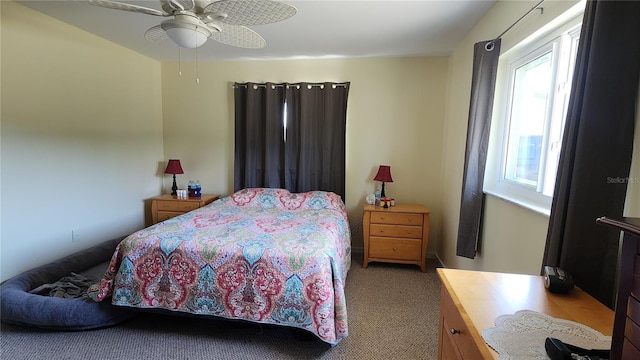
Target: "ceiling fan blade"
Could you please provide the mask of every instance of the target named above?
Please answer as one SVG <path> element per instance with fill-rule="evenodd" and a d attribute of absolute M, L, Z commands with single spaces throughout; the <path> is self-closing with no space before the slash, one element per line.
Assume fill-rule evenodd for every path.
<path fill-rule="evenodd" d="M 78 2 L 101 7 L 119 10 L 142 13 L 150 15 L 161 16 L 169 16 L 170 14 L 159 10 L 130 4 L 113 1 L 105 0 L 75 0 Z"/>
<path fill-rule="evenodd" d="M 290 5 L 275 1 L 269 0 L 220 0 L 207 5 L 204 9 L 204 14 L 216 20 L 228 24 L 246 26 L 268 24 L 284 20 L 296 14 L 298 9 Z"/>
<path fill-rule="evenodd" d="M 220 28 L 219 32 L 212 31 L 210 38 L 221 43 L 232 46 L 244 48 L 264 48 L 267 42 L 259 34 L 252 30 L 243 26 L 233 25 L 221 23 L 215 23 L 215 27 Z"/>
<path fill-rule="evenodd" d="M 194 0 L 160 0 L 162 4 L 162 9 L 171 14 L 173 11 L 179 11 L 192 10 L 195 6 Z"/>
<path fill-rule="evenodd" d="M 165 31 L 161 26 L 162 25 L 157 25 L 147 30 L 144 35 L 146 39 L 154 42 L 166 40 L 168 39 L 168 37 Z"/>

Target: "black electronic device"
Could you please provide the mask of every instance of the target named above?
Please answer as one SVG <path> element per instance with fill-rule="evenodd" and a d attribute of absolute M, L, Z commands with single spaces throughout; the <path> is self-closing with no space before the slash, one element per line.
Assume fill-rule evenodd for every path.
<path fill-rule="evenodd" d="M 574 283 L 572 278 L 570 274 L 561 269 L 557 267 L 545 266 L 544 271 L 544 285 L 550 292 L 555 293 L 566 293 L 570 291 L 574 287 Z"/>
<path fill-rule="evenodd" d="M 610 356 L 610 350 L 586 349 L 569 344 L 563 342 L 555 338 L 547 337 L 545 341 L 545 349 L 548 355 L 551 360 L 607 360 Z"/>

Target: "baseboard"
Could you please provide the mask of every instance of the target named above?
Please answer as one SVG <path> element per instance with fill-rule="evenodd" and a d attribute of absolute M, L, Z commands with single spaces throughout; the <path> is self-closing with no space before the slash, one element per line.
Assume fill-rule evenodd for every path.
<path fill-rule="evenodd" d="M 439 257 L 436 253 L 430 253 L 428 252 L 426 256 L 428 260 L 429 259 L 435 259 L 443 268 L 442 262 Z M 351 249 L 351 253 L 353 254 L 357 254 L 359 255 L 364 253 L 364 248 L 362 247 L 352 247 Z"/>
<path fill-rule="evenodd" d="M 436 253 L 428 253 L 427 256 L 428 258 L 432 258 L 436 260 L 438 262 L 439 266 L 439 267 L 446 268 L 443 263 L 439 257 Z"/>

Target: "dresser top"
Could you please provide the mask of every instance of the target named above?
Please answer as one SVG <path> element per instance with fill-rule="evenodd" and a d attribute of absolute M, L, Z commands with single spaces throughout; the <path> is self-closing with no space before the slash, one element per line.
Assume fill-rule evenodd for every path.
<path fill-rule="evenodd" d="M 465 322 L 474 341 L 478 346 L 480 351 L 488 358 L 498 358 L 498 354 L 485 343 L 481 335 L 484 329 L 495 327 L 495 319 L 501 315 L 513 314 L 520 310 L 530 310 L 546 314 L 553 317 L 577 322 L 590 327 L 607 336 L 612 334 L 614 315 L 613 311 L 580 289 L 576 287 L 567 294 L 552 294 L 545 289 L 542 276 L 525 275 L 438 268 L 437 272 L 444 286 L 449 293 L 462 318 Z"/>
<path fill-rule="evenodd" d="M 597 224 L 607 225 L 611 226 L 625 232 L 625 233 L 629 233 L 634 235 L 640 237 L 640 218 L 632 218 L 628 217 L 621 221 L 605 217 L 600 218 L 596 219 Z"/>
<path fill-rule="evenodd" d="M 364 211 L 376 211 L 394 213 L 424 213 L 428 214 L 431 212 L 425 206 L 420 204 L 416 204 L 396 203 L 397 205 L 386 208 L 369 204 L 364 204 Z"/>
<path fill-rule="evenodd" d="M 215 194 L 202 194 L 200 198 L 193 197 L 183 198 L 179 198 L 176 196 L 169 194 L 164 194 L 151 198 L 151 200 L 173 200 L 188 201 L 192 201 L 197 202 L 206 201 L 210 199 L 216 199 L 220 197 L 220 195 Z"/>

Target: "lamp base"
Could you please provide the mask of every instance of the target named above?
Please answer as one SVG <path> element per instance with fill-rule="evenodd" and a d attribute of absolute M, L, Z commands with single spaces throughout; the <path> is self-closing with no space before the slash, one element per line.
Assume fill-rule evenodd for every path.
<path fill-rule="evenodd" d="M 382 182 L 381 195 L 381 199 L 385 200 L 382 202 L 384 203 L 382 207 L 386 209 L 387 208 L 389 207 L 389 203 L 386 198 L 385 189 L 385 184 L 386 183 Z"/>
<path fill-rule="evenodd" d="M 177 175 L 173 174 L 173 182 L 172 191 L 171 195 L 176 196 L 177 196 L 177 189 L 178 189 L 176 181 L 176 176 Z"/>

